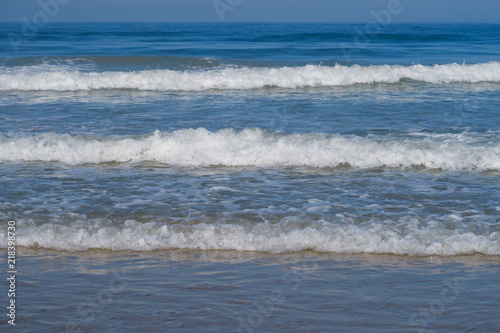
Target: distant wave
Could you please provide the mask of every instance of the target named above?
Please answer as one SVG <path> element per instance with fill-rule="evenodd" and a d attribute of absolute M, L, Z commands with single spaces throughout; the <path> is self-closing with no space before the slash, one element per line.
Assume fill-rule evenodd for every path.
<path fill-rule="evenodd" d="M 384 221 L 374 222 L 367 225 L 339 225 L 322 221 L 308 223 L 302 228 L 290 228 L 283 222 L 276 224 L 261 223 L 251 226 L 219 223 L 213 224 L 203 223 L 192 225 L 168 225 L 156 222 L 140 223 L 131 219 L 118 226 L 107 219 L 83 220 L 68 226 L 51 223 L 37 225 L 29 221 L 18 221 L 16 243 L 19 246 L 71 251 L 83 251 L 94 249 L 120 251 L 125 250 L 140 251 L 184 249 L 255 251 L 277 253 L 309 250 L 334 253 L 386 253 L 400 255 L 439 255 L 446 256 L 463 255 L 479 253 L 487 255 L 500 255 L 500 233 L 494 232 L 477 235 L 461 229 L 451 230 L 444 227 L 421 227 L 416 219 L 407 221 L 400 232 Z M 6 247 L 5 231 L 0 230 L 0 248 Z"/>
<path fill-rule="evenodd" d="M 98 72 L 81 71 L 67 66 L 38 66 L 0 67 L 0 91 L 20 90 L 25 91 L 50 90 L 57 91 L 97 90 L 102 89 L 129 89 L 159 91 L 203 91 L 211 89 L 232 89 L 236 90 L 257 89 L 268 87 L 289 88 L 344 86 L 357 84 L 396 83 L 407 80 L 438 84 L 447 84 L 457 82 L 469 83 L 488 82 L 500 82 L 500 61 L 478 64 L 450 64 L 429 66 L 419 65 L 406 66 L 394 65 L 360 66 L 361 65 L 347 66 L 340 65 L 332 66 L 309 65 L 300 67 L 253 67 L 225 68 L 181 71 L 163 69 L 122 72 L 118 71 Z"/>
<path fill-rule="evenodd" d="M 51 161 L 74 165 L 115 162 L 122 163 L 136 163 L 151 161 L 174 166 L 242 166 L 273 167 L 292 166 L 333 167 L 348 165 L 354 168 L 374 168 L 378 167 L 405 168 L 415 166 L 429 168 L 440 168 L 446 170 L 484 170 L 491 169 L 500 170 L 500 144 L 496 138 L 496 134 L 485 139 L 475 134 L 454 134 L 405 137 L 379 136 L 362 137 L 351 135 L 325 134 L 319 133 L 288 134 L 264 131 L 258 128 L 250 128 L 240 131 L 226 129 L 213 132 L 201 128 L 197 129 L 183 129 L 172 132 L 161 132 L 157 130 L 152 134 L 140 137 L 118 136 L 73 136 L 66 134 L 49 133 L 15 138 L 0 136 L 0 162 Z"/>

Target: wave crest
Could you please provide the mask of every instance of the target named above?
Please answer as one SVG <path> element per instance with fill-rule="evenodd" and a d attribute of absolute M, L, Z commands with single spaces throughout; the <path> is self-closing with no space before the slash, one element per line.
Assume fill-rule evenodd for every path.
<path fill-rule="evenodd" d="M 125 250 L 142 251 L 180 249 L 253 251 L 277 253 L 309 250 L 334 253 L 386 253 L 400 255 L 439 255 L 446 256 L 463 255 L 479 253 L 487 255 L 500 255 L 500 234 L 494 232 L 484 235 L 477 235 L 470 232 L 418 226 L 418 221 L 410 221 L 401 233 L 382 222 L 375 222 L 367 226 L 349 225 L 340 225 L 319 221 L 300 229 L 288 229 L 283 221 L 280 225 L 263 223 L 252 226 L 225 224 L 205 224 L 169 226 L 158 222 L 141 223 L 131 220 L 126 221 L 120 226 L 113 226 L 111 221 L 99 219 L 84 221 L 68 226 L 49 223 L 38 226 L 28 221 L 19 221 L 17 240 L 19 246 L 71 251 L 85 251 L 91 249 L 97 249 L 119 251 Z M 5 237 L 0 237 L 0 247 L 6 247 Z"/>
<path fill-rule="evenodd" d="M 500 170 L 500 144 L 469 135 L 452 135 L 437 137 L 412 138 L 382 137 L 363 137 L 348 135 L 313 133 L 299 134 L 288 134 L 265 131 L 257 128 L 249 128 L 239 132 L 231 129 L 226 129 L 213 132 L 201 128 L 162 133 L 158 130 L 149 136 L 137 137 L 106 137 L 102 138 L 50 133 L 34 136 L 15 138 L 0 137 L 0 162 L 51 161 L 75 165 L 116 162 L 121 163 L 137 163 L 151 161 L 173 166 L 245 166 L 268 167 L 297 166 L 320 167 L 335 167 L 346 164 L 355 168 L 369 168 L 386 167 L 405 168 L 415 166 L 437 169 L 452 170 Z"/>
<path fill-rule="evenodd" d="M 407 80 L 438 84 L 458 82 L 470 83 L 487 82 L 500 82 L 500 61 L 471 65 L 450 64 L 429 66 L 419 65 L 406 66 L 394 65 L 360 66 L 361 65 L 347 66 L 340 65 L 332 66 L 309 65 L 300 67 L 281 67 L 277 68 L 259 67 L 223 68 L 197 71 L 151 70 L 124 72 L 89 72 L 74 70 L 66 66 L 43 66 L 0 68 L 0 91 L 20 90 L 25 91 L 51 90 L 56 91 L 67 91 L 113 89 L 128 89 L 158 91 L 203 91 L 213 89 L 230 89 L 237 90 L 258 89 L 267 87 L 290 88 L 345 86 L 357 84 L 396 83 Z"/>

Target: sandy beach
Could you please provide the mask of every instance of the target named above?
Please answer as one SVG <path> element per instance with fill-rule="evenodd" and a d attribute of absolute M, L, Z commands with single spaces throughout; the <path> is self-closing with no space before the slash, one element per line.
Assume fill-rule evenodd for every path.
<path fill-rule="evenodd" d="M 180 250 L 149 252 L 120 252 L 92 251 L 72 253 L 55 251 L 22 249 L 19 254 L 18 303 L 19 324 L 26 331 L 38 329 L 71 332 L 163 332 L 167 331 L 190 332 L 197 330 L 208 332 L 382 332 L 500 332 L 500 321 L 497 315 L 500 302 L 498 267 L 500 258 L 483 256 L 435 257 L 413 257 L 363 254 L 353 255 L 324 254 L 309 252 L 274 255 L 262 253 L 227 251 L 192 251 Z"/>

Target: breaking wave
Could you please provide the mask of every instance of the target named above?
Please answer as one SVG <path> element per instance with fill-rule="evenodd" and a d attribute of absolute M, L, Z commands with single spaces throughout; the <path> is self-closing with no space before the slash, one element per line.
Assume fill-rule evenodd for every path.
<path fill-rule="evenodd" d="M 470 134 L 453 134 L 434 136 L 395 137 L 391 136 L 373 136 L 363 137 L 352 135 L 313 133 L 295 133 L 289 134 L 265 131 L 258 128 L 248 128 L 241 131 L 226 129 L 213 132 L 201 128 L 197 129 L 183 129 L 172 132 L 161 132 L 157 130 L 150 135 L 137 137 L 125 136 L 106 136 L 102 137 L 49 133 L 33 136 L 13 138 L 0 136 L 0 162 L 52 161 L 73 165 L 108 163 L 137 163 L 151 161 L 173 166 L 227 166 L 284 167 L 288 166 L 333 167 L 348 165 L 354 168 L 375 168 L 379 167 L 404 168 L 415 166 L 434 169 L 453 170 L 500 170 L 500 142 L 491 138 L 483 138 Z"/>
<path fill-rule="evenodd" d="M 37 91 L 42 90 L 65 91 L 111 89 L 127 89 L 161 91 L 203 91 L 213 89 L 230 89 L 237 90 L 258 89 L 267 87 L 290 88 L 345 86 L 357 84 L 396 83 L 406 80 L 438 84 L 459 83 L 500 82 L 500 61 L 470 65 L 462 64 L 451 64 L 427 66 L 418 64 L 410 66 L 390 65 L 362 66 L 358 65 L 350 66 L 337 65 L 333 66 L 310 65 L 299 67 L 281 67 L 277 68 L 263 67 L 231 67 L 212 69 L 182 71 L 165 69 L 134 71 L 121 71 L 89 72 L 62 65 L 21 66 L 17 67 L 0 67 L 0 91 L 20 90 L 25 91 Z"/>
<path fill-rule="evenodd" d="M 410 220 L 400 232 L 382 221 L 374 222 L 369 225 L 339 225 L 322 221 L 312 222 L 301 228 L 287 228 L 285 221 L 278 224 L 261 223 L 251 226 L 223 223 L 211 224 L 203 223 L 192 225 L 178 225 L 170 226 L 159 222 L 140 223 L 130 219 L 118 227 L 106 219 L 80 221 L 69 226 L 47 223 L 36 227 L 32 221 L 19 221 L 16 241 L 18 246 L 71 251 L 85 251 L 90 249 L 143 251 L 178 249 L 254 251 L 276 253 L 310 250 L 320 252 L 343 253 L 386 253 L 400 255 L 436 255 L 449 256 L 481 253 L 487 255 L 500 255 L 500 234 L 494 232 L 478 235 L 460 229 L 452 230 L 444 228 L 419 226 L 418 220 Z M 0 237 L 0 247 L 6 247 L 6 237 Z"/>

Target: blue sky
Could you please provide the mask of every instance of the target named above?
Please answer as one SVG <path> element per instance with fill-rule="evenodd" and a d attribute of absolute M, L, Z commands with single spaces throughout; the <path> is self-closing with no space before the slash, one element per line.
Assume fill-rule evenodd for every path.
<path fill-rule="evenodd" d="M 0 0 L 0 21 L 21 21 L 25 18 L 31 22 L 38 20 L 59 21 L 190 21 L 236 22 L 238 21 L 257 22 L 367 22 L 374 19 L 374 12 L 382 20 L 388 19 L 392 22 L 493 22 L 500 23 L 500 0 Z M 389 12 L 390 16 L 385 15 Z"/>

